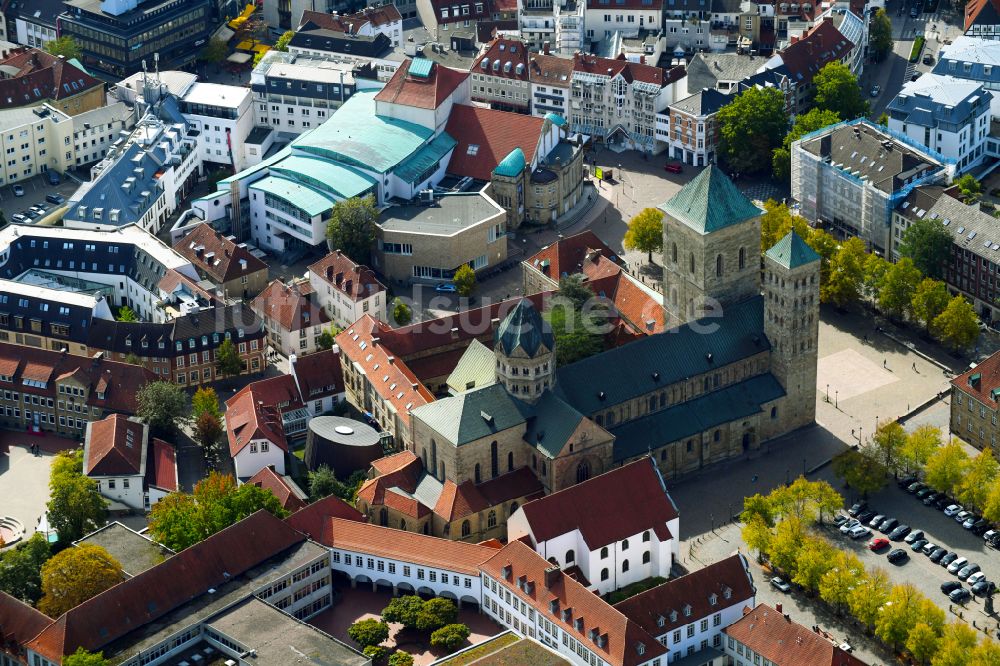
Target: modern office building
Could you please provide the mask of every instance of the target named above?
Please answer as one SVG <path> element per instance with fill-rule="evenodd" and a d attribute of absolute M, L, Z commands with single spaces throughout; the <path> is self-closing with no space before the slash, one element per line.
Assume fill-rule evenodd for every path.
<path fill-rule="evenodd" d="M 238 171 L 245 167 L 244 152 L 244 142 L 254 127 L 254 116 L 250 91 L 246 87 L 197 82 L 178 100 L 180 111 L 188 123 L 189 129 L 198 132 L 198 148 L 202 162 L 225 166 Z"/>

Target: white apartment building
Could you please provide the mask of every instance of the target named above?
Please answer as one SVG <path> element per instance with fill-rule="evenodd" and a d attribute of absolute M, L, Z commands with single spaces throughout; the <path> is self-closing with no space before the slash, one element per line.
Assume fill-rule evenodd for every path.
<path fill-rule="evenodd" d="M 531 113 L 535 116 L 544 117 L 549 113 L 555 113 L 565 118 L 569 118 L 568 114 L 573 72 L 573 60 L 543 53 L 531 53 L 528 70 L 531 93 Z"/>
<path fill-rule="evenodd" d="M 586 36 L 589 41 L 597 41 L 607 39 L 616 33 L 624 37 L 634 37 L 642 30 L 660 31 L 662 27 L 663 0 L 580 0 L 585 3 L 584 18 Z"/>
<path fill-rule="evenodd" d="M 357 264 L 339 250 L 337 250 L 309 266 L 308 277 L 318 304 L 324 310 L 332 324 L 341 329 L 347 328 L 365 314 L 369 314 L 382 321 L 387 321 L 387 291 L 384 285 L 380 283 L 373 271 L 366 267 Z"/>
<path fill-rule="evenodd" d="M 87 423 L 84 444 L 84 474 L 95 481 L 102 496 L 137 510 L 145 509 L 144 488 L 148 443 L 148 429 L 139 420 L 131 420 L 120 414 L 113 414 L 104 419 Z"/>
<path fill-rule="evenodd" d="M 62 173 L 73 165 L 74 148 L 72 143 L 73 121 L 71 117 L 47 104 L 39 106 L 0 110 L 0 155 L 2 159 L 0 166 L 0 185 L 16 183 L 51 169 Z"/>
<path fill-rule="evenodd" d="M 179 99 L 181 112 L 194 130 L 200 131 L 198 143 L 202 161 L 229 166 L 238 171 L 244 168 L 244 142 L 254 126 L 254 116 L 250 91 L 246 87 L 197 82 Z"/>
<path fill-rule="evenodd" d="M 125 138 L 136 124 L 136 112 L 134 107 L 130 107 L 122 102 L 116 102 L 107 106 L 82 113 L 72 117 L 73 125 L 73 143 L 75 163 L 78 167 L 103 160 L 111 146 L 121 139 Z"/>

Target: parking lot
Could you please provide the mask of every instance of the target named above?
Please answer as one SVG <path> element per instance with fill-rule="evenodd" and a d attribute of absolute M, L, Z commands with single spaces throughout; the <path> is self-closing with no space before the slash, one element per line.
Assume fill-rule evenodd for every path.
<path fill-rule="evenodd" d="M 47 206 L 50 212 L 56 209 L 55 205 L 46 202 L 46 195 L 57 194 L 68 200 L 78 187 L 78 183 L 64 176 L 61 176 L 59 185 L 50 185 L 47 175 L 41 174 L 30 179 L 16 183 L 24 189 L 24 195 L 19 197 L 14 195 L 14 185 L 6 185 L 0 188 L 0 207 L 9 223 L 11 223 L 13 214 L 22 213 L 32 206 L 43 204 Z"/>

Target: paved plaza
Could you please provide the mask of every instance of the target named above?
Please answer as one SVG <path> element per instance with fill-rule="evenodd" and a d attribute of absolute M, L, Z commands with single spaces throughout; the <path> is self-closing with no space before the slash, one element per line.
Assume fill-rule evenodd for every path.
<path fill-rule="evenodd" d="M 34 532 L 42 515 L 46 510 L 45 506 L 48 500 L 48 487 L 49 473 L 54 453 L 44 451 L 39 455 L 33 455 L 27 447 L 11 445 L 7 456 L 0 454 L 0 515 L 14 517 L 22 523 L 25 529 L 25 538 L 30 537 Z M 4 433 L 8 441 L 14 433 Z"/>

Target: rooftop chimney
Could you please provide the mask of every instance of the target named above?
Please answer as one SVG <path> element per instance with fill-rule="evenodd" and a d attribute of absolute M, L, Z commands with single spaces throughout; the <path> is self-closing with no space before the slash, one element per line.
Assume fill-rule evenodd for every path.
<path fill-rule="evenodd" d="M 551 589 L 559 579 L 561 573 L 561 569 L 557 564 L 549 567 L 544 570 L 544 583 L 547 588 Z"/>

